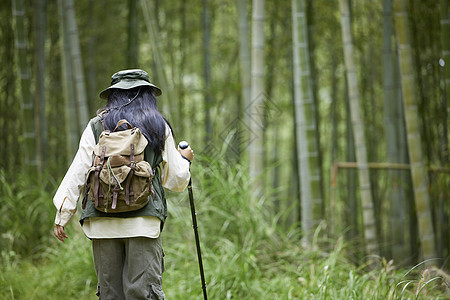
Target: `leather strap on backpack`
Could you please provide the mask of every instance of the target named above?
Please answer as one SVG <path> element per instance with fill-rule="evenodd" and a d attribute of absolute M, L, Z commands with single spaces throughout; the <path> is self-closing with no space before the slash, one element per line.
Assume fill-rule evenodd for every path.
<path fill-rule="evenodd" d="M 133 176 L 136 168 L 135 155 L 134 156 L 135 148 L 134 144 L 130 144 L 130 169 L 131 169 L 128 175 L 126 180 L 125 197 L 125 201 L 127 205 L 130 205 L 130 200 L 131 198 L 131 203 L 135 203 L 134 195 L 133 186 L 132 188 L 131 181 Z"/>
<path fill-rule="evenodd" d="M 86 207 L 88 195 L 88 193 L 89 190 L 86 184 L 84 187 L 84 197 L 82 203 L 82 209 L 84 210 Z"/>
<path fill-rule="evenodd" d="M 114 132 L 117 131 L 117 130 L 121 125 L 126 124 L 127 124 L 128 129 L 132 129 L 133 128 L 131 124 L 126 120 L 124 119 L 120 119 L 122 120 L 119 120 L 114 130 L 113 130 Z"/>

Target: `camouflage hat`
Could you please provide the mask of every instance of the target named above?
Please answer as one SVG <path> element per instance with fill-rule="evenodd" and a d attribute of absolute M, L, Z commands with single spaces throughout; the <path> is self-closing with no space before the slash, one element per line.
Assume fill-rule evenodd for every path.
<path fill-rule="evenodd" d="M 148 86 L 152 88 L 155 92 L 156 97 L 162 94 L 160 88 L 150 82 L 148 73 L 140 69 L 131 69 L 129 70 L 123 70 L 116 73 L 112 75 L 111 82 L 111 86 L 107 88 L 100 93 L 100 98 L 107 99 L 112 88 L 113 89 L 130 89 L 141 86 Z"/>

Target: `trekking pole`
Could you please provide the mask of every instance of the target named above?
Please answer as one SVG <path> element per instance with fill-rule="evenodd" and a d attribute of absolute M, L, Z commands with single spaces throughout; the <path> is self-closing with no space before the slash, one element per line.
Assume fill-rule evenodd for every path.
<path fill-rule="evenodd" d="M 194 201 L 193 197 L 192 186 L 191 181 L 192 177 L 191 175 L 191 179 L 189 181 L 188 186 L 188 190 L 190 205 L 193 224 L 197 253 L 199 266 L 202 285 L 203 295 L 205 300 L 207 300 L 206 283 L 204 273 L 200 246 L 196 216 Z M 182 149 L 186 149 L 189 145 L 190 144 L 185 141 L 183 141 L 179 143 L 179 147 Z"/>

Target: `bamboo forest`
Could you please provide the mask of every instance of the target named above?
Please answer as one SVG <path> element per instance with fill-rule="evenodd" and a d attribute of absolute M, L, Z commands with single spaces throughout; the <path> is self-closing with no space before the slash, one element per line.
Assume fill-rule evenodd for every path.
<path fill-rule="evenodd" d="M 450 0 L 212 0 L 192 1 L 168 0 L 5 0 L 0 3 L 0 134 L 0 299 L 96 299 L 98 279 L 94 268 L 91 240 L 86 237 L 79 222 L 82 203 L 64 230 L 69 237 L 63 244 L 52 235 L 58 209 L 52 200 L 76 153 L 83 130 L 106 103 L 98 94 L 110 85 L 112 74 L 125 69 L 144 69 L 163 94 L 157 98 L 158 109 L 171 125 L 176 145 L 185 139 L 196 154 L 190 166 L 192 189 L 178 193 L 166 190 L 168 216 L 161 237 L 165 254 L 162 286 L 166 299 L 202 299 L 202 295 L 211 299 L 450 299 Z M 195 200 L 195 214 L 191 209 L 189 199 Z"/>

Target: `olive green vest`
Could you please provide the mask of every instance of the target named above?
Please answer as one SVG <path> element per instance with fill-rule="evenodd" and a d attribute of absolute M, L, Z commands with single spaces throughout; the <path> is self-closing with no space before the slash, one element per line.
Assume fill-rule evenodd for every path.
<path fill-rule="evenodd" d="M 85 219 L 91 217 L 112 217 L 125 218 L 143 216 L 155 216 L 161 220 L 161 231 L 163 227 L 164 222 L 167 217 L 167 205 L 164 191 L 160 179 L 161 169 L 159 165 L 162 161 L 162 156 L 161 151 L 155 152 L 148 145 L 144 152 L 144 159 L 151 165 L 155 172 L 152 182 L 155 195 L 155 200 L 150 199 L 147 205 L 140 209 L 135 211 L 120 213 L 104 213 L 95 209 L 94 205 L 90 199 L 87 199 L 86 204 L 86 208 L 82 210 L 80 221 L 82 226 Z M 103 128 L 100 118 L 98 116 L 90 120 L 90 124 L 93 131 L 96 144 L 98 140 Z"/>

